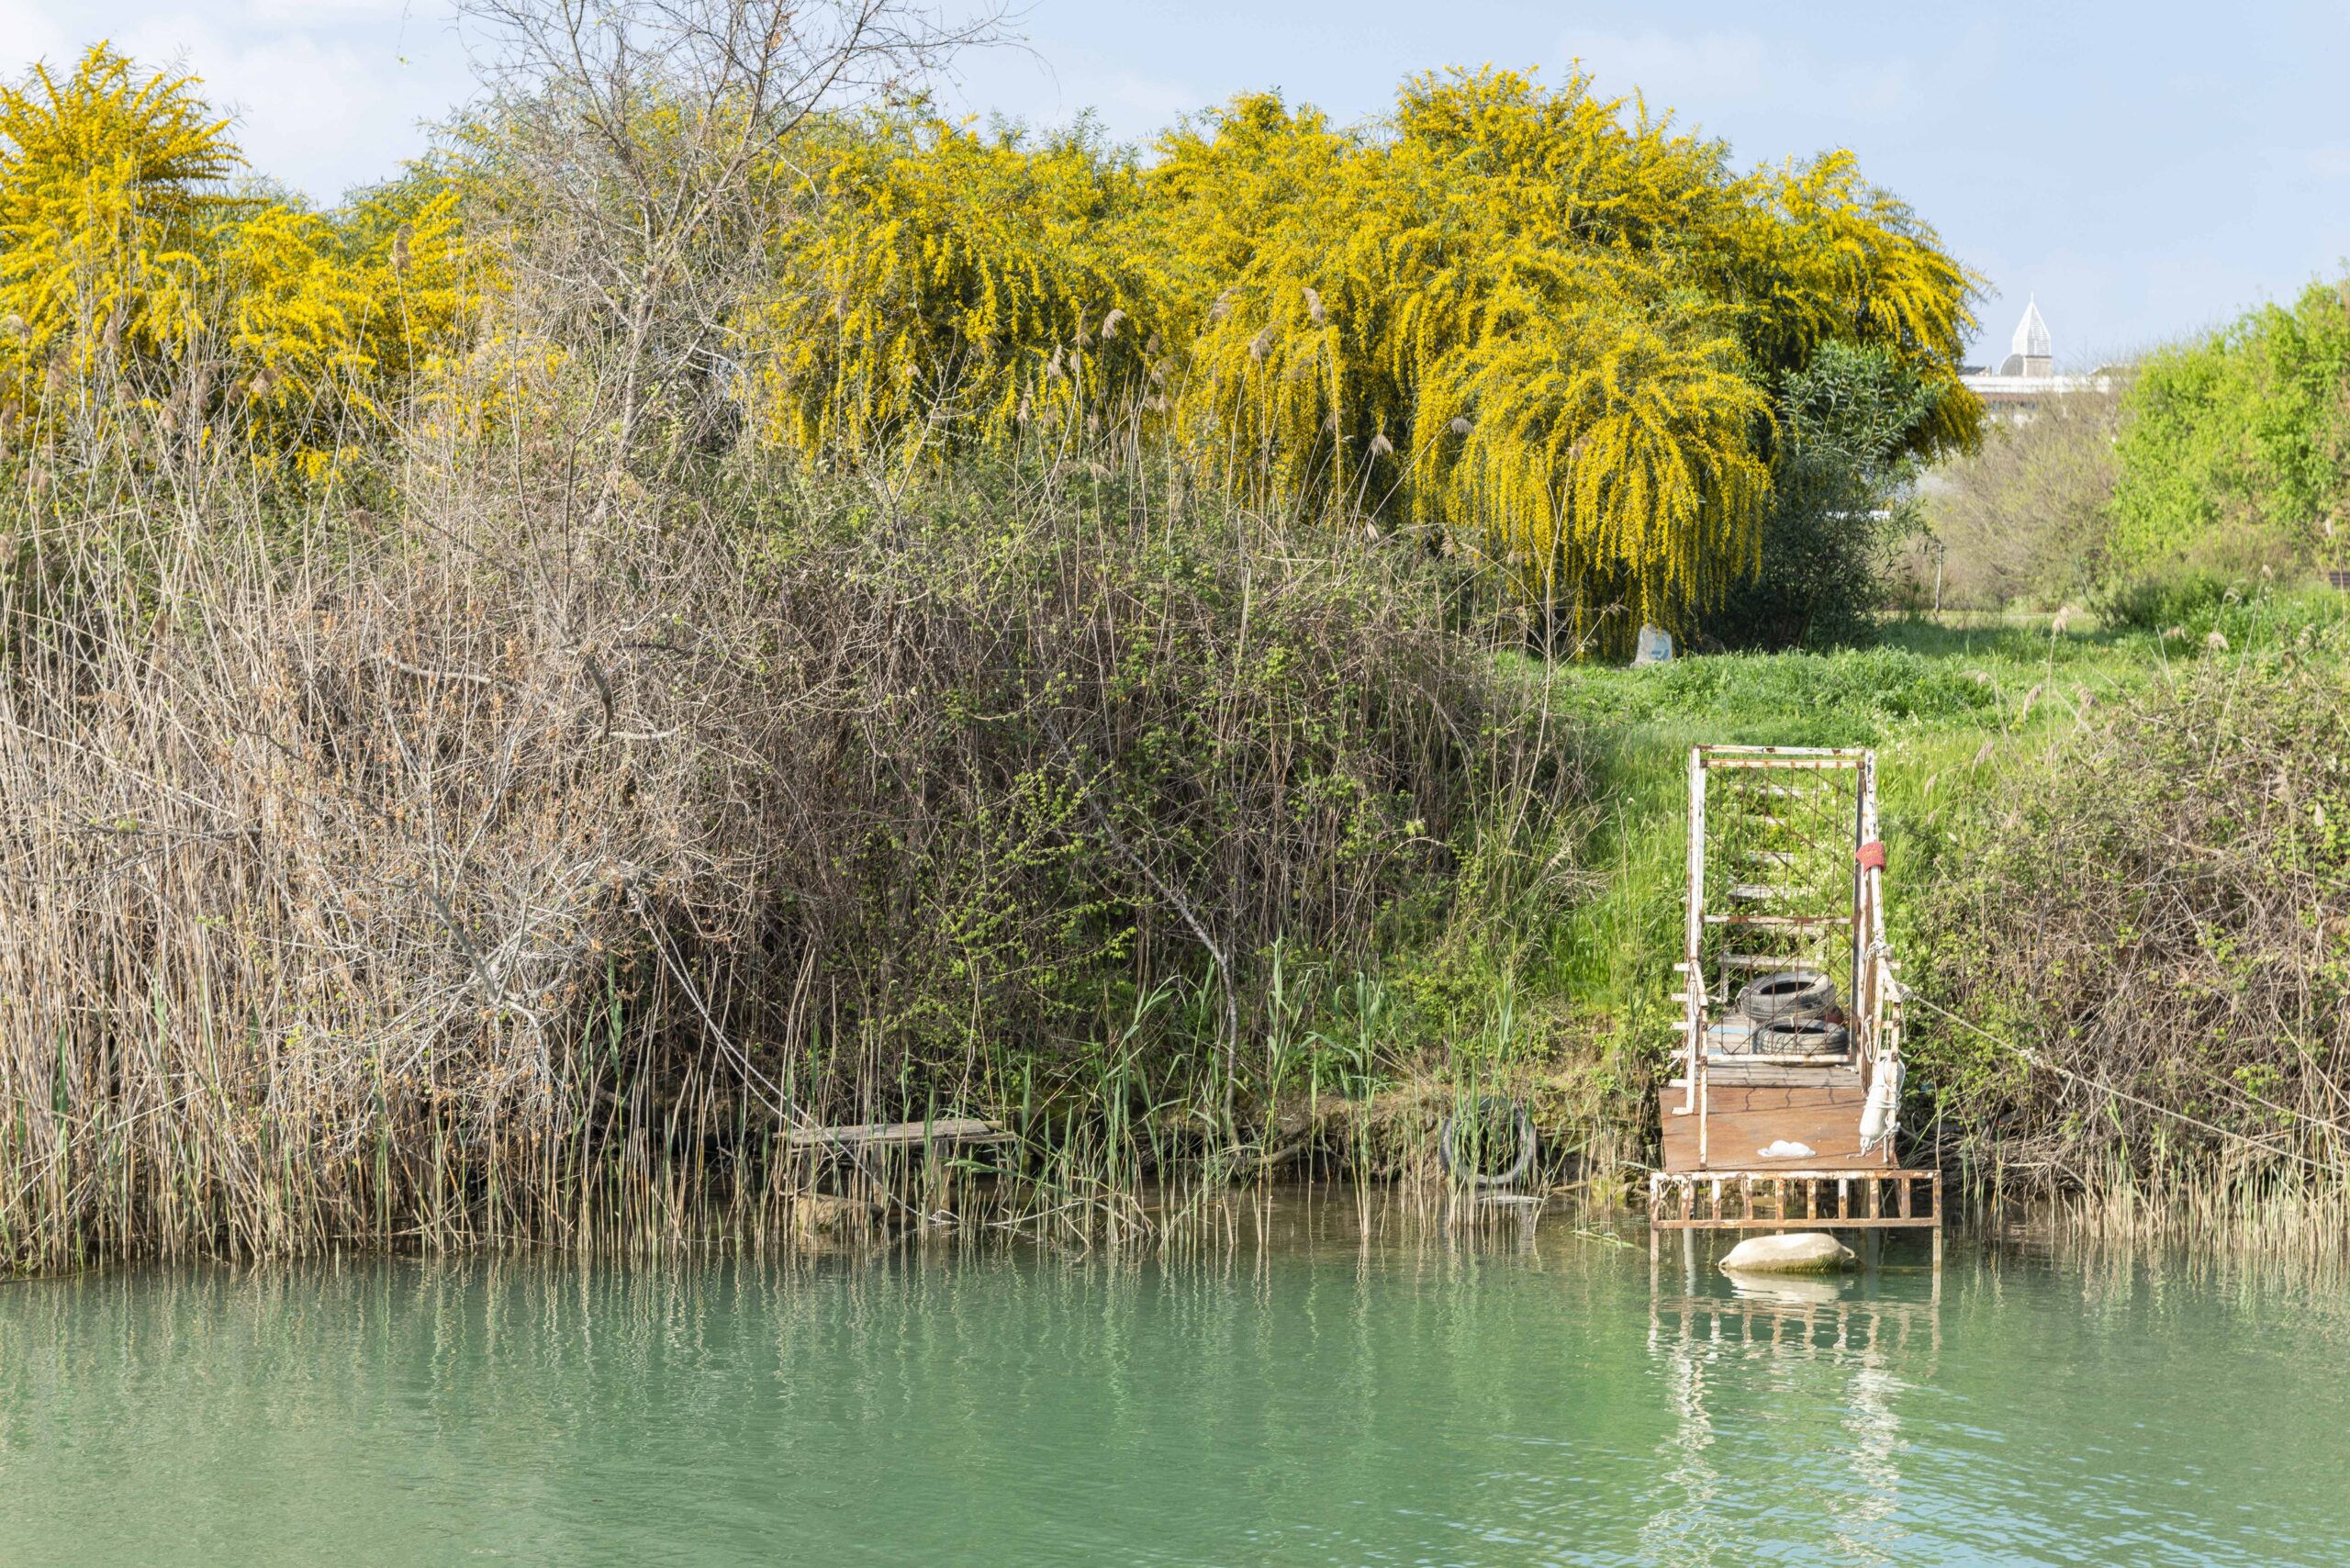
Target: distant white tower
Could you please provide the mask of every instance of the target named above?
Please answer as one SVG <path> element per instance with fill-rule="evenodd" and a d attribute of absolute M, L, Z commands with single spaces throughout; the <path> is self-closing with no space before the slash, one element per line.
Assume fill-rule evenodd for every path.
<path fill-rule="evenodd" d="M 2028 302 L 2027 308 L 2013 335 L 2010 353 L 1999 367 L 1999 375 L 2008 376 L 2047 377 L 2053 374 L 2053 342 L 2051 335 L 2033 298 Z"/>

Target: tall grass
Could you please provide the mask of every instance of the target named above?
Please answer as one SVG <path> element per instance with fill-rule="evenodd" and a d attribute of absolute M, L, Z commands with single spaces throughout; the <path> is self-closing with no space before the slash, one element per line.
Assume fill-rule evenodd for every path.
<path fill-rule="evenodd" d="M 660 486 L 580 477 L 576 450 L 487 402 L 464 421 L 420 413 L 362 482 L 302 491 L 229 452 L 154 442 L 126 396 L 64 463 L 55 452 L 4 498 L 12 571 L 0 593 L 0 786 L 12 916 L 0 930 L 0 1252 L 26 1266 L 137 1253 L 285 1254 L 343 1243 L 635 1245 L 768 1227 L 819 1185 L 846 1188 L 907 1221 L 943 1209 L 1009 1219 L 1130 1210 L 1147 1182 L 1424 1166 L 1441 1088 L 1508 1070 L 1517 1041 L 1438 1038 L 1475 1008 L 1392 991 L 1383 949 L 1543 890 L 1578 773 L 1541 715 L 1505 701 L 1433 561 L 1412 547 L 1344 546 L 1199 486 L 1180 459 L 1108 442 L 916 476 L 808 476 L 742 453 L 670 467 Z M 796 1129 L 957 1114 L 997 1117 L 1019 1135 L 1008 1148 L 840 1162 L 789 1148 Z"/>

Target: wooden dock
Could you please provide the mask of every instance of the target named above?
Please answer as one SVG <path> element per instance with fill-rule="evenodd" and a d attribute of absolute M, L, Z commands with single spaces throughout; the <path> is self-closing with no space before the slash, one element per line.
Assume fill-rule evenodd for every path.
<path fill-rule="evenodd" d="M 1865 1135 L 1872 1075 L 1899 1082 L 1902 995 L 1884 927 L 1886 847 L 1878 839 L 1874 754 L 1866 751 L 1700 745 L 1691 752 L 1684 950 L 1674 969 L 1678 1073 L 1658 1099 L 1661 1159 L 1650 1181 L 1651 1257 L 1666 1231 L 1930 1230 L 1936 1267 L 1941 1263 L 1942 1207 L 1940 1173 L 1898 1163 L 1889 1118 L 1874 1139 Z M 1807 1036 L 1759 1021 L 1791 1015 L 1739 1002 L 1742 982 L 1773 970 L 1810 1002 Z M 1830 1040 L 1832 1055 L 1770 1054 L 1755 1047 Z M 1762 1152 L 1776 1144 L 1802 1145 L 1808 1152 L 1776 1158 Z M 1708 888 L 1718 889 L 1728 910 L 1709 907 Z"/>
<path fill-rule="evenodd" d="M 1858 1072 L 1845 1068 L 1807 1070 L 1810 1081 L 1782 1084 L 1743 1084 L 1733 1081 L 1722 1064 L 1717 1064 L 1709 1075 L 1707 1111 L 1712 1168 L 1770 1168 L 1760 1151 L 1777 1141 L 1802 1143 L 1815 1151 L 1802 1162 L 1811 1169 L 1847 1170 L 1883 1168 L 1883 1157 L 1862 1153 L 1859 1127 L 1867 1092 Z M 1695 1171 L 1709 1168 L 1699 1157 L 1696 1118 L 1675 1114 L 1683 1094 L 1669 1087 L 1659 1098 L 1663 1173 Z"/>

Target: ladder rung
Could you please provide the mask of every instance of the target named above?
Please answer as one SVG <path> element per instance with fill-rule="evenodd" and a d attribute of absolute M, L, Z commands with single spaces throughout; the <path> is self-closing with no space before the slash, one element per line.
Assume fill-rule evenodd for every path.
<path fill-rule="evenodd" d="M 1858 767 L 1857 757 L 1821 752 L 1790 754 L 1782 750 L 1778 756 L 1734 756 L 1710 755 L 1705 759 L 1707 768 L 1728 770 L 1845 771 Z"/>
<path fill-rule="evenodd" d="M 1851 925 L 1852 917 L 1846 915 L 1795 916 L 1731 914 L 1708 914 L 1704 917 L 1705 923 L 1713 925 L 1736 925 L 1772 929 L 1802 930 Z"/>

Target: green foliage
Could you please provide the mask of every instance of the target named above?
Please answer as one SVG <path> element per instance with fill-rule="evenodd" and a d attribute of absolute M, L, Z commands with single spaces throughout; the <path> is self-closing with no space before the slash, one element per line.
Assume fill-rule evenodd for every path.
<path fill-rule="evenodd" d="M 1482 557 L 1573 631 L 1620 643 L 1644 618 L 1684 629 L 1751 566 L 1770 482 L 1771 389 L 1828 344 L 1870 345 L 1922 388 L 1898 445 L 1922 451 L 1971 438 L 1975 410 L 1953 374 L 1974 284 L 1904 207 L 1861 179 L 1848 153 L 1739 176 L 1722 149 L 1595 95 L 1580 75 L 1551 92 L 1512 72 L 1416 77 L 1382 125 L 1347 131 L 1269 95 L 1247 95 L 1165 136 L 1147 171 L 1079 136 L 1038 142 L 888 118 L 817 124 L 790 151 L 823 199 L 777 232 L 778 286 L 759 331 L 767 437 L 812 465 L 870 443 L 936 453 L 959 441 L 998 445 L 1051 432 L 1143 434 L 1179 442 L 1246 496 L 1325 518 L 1424 524 L 1454 551 Z"/>
<path fill-rule="evenodd" d="M 2266 306 L 2208 338 L 2154 354 L 2143 364 L 2127 396 L 2113 510 L 2110 575 L 2119 579 L 2203 571 L 2239 580 L 2266 567 L 2283 572 L 2306 570 L 2350 525 L 2350 305 L 2341 288 L 2313 285 L 2289 308 Z"/>
<path fill-rule="evenodd" d="M 2138 632 L 2161 633 L 2204 621 L 2235 591 L 2227 577 L 2207 568 L 2176 567 L 2164 572 L 2123 577 L 2107 583 L 2093 597 L 2094 609 L 2109 623 Z"/>
<path fill-rule="evenodd" d="M 1910 454 L 1916 432 L 1932 419 L 1939 395 L 1923 378 L 1883 349 L 1830 342 L 1785 379 L 1780 395 L 1780 444 L 1757 570 L 1733 591 L 1721 612 L 1706 622 L 1709 633 L 1735 647 L 1787 648 L 1865 641 L 1875 633 L 1874 614 L 1888 599 L 1896 551 L 1917 526 L 1908 491 L 1918 464 Z"/>

